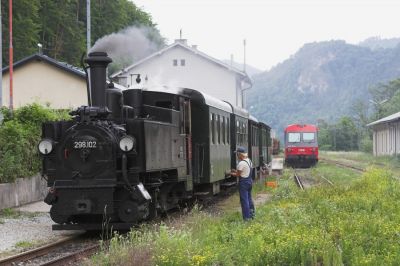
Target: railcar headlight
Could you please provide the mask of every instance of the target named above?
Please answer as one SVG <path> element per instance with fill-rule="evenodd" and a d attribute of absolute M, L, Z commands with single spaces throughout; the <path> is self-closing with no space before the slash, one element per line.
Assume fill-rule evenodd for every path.
<path fill-rule="evenodd" d="M 131 151 L 134 147 L 136 143 L 136 141 L 134 137 L 130 136 L 126 135 L 128 136 L 125 136 L 120 139 L 119 146 L 122 151 L 127 152 Z"/>
<path fill-rule="evenodd" d="M 46 155 L 51 153 L 53 149 L 53 141 L 49 139 L 43 139 L 39 142 L 38 148 L 39 152 L 43 155 Z"/>

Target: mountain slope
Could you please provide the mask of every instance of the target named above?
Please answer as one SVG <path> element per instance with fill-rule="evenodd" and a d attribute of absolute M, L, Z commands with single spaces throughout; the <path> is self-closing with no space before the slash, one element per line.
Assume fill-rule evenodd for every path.
<path fill-rule="evenodd" d="M 305 45 L 294 55 L 269 71 L 253 76 L 254 82 L 253 88 L 248 91 L 247 102 L 247 107 L 253 115 L 266 122 L 281 134 L 283 129 L 287 124 L 296 123 L 316 123 L 317 119 L 332 121 L 343 115 L 351 115 L 350 109 L 356 100 L 368 101 L 369 97 L 368 88 L 381 82 L 385 82 L 400 76 L 400 46 L 390 49 L 379 49 L 373 50 L 367 47 L 348 44 L 343 41 L 326 41 L 328 42 L 310 43 Z"/>
<path fill-rule="evenodd" d="M 260 73 L 263 71 L 257 68 L 247 64 L 246 67 L 246 72 L 250 77 Z M 237 69 L 242 71 L 243 69 L 243 63 L 239 63 L 234 61 L 232 63 L 231 60 L 225 60 L 227 59 L 223 60 L 221 60 L 225 63 L 229 65 L 231 65 Z"/>

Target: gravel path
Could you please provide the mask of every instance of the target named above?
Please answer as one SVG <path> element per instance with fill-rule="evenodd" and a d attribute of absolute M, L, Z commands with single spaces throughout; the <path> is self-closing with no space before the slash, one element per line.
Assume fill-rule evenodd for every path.
<path fill-rule="evenodd" d="M 0 216 L 0 257 L 5 257 L 25 249 L 34 247 L 43 244 L 51 242 L 62 237 L 77 233 L 74 231 L 52 231 L 51 226 L 54 223 L 49 216 L 48 211 L 48 207 L 41 205 L 45 203 L 37 203 L 24 206 L 20 208 L 14 209 L 13 214 L 6 216 L 4 215 Z"/>

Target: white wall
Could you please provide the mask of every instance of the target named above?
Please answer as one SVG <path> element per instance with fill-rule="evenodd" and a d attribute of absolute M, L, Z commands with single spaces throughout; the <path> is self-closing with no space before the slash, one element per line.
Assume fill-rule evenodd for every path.
<path fill-rule="evenodd" d="M 241 95 L 236 73 L 232 71 L 193 53 L 181 47 L 177 46 L 170 49 L 159 55 L 154 57 L 130 70 L 126 75 L 128 86 L 131 82 L 131 73 L 140 73 L 143 86 L 160 85 L 164 85 L 174 87 L 186 87 L 192 89 L 198 90 L 215 97 L 229 102 L 235 105 L 241 106 Z M 132 76 L 133 86 L 137 86 L 135 80 L 136 76 Z M 178 66 L 173 66 L 173 59 L 178 60 Z M 181 59 L 185 59 L 185 66 L 181 66 Z M 149 81 L 144 80 L 147 75 Z"/>
<path fill-rule="evenodd" d="M 374 126 L 373 131 L 373 153 L 375 156 L 400 154 L 400 122 L 397 121 L 395 122 L 380 124 Z"/>
<path fill-rule="evenodd" d="M 49 103 L 51 108 L 65 109 L 77 107 L 87 104 L 86 80 L 42 61 L 35 61 L 35 60 L 15 69 L 13 73 L 13 99 L 15 108 L 35 102 L 45 105 Z M 5 73 L 2 82 L 3 88 L 3 106 L 9 106 L 9 73 Z"/>

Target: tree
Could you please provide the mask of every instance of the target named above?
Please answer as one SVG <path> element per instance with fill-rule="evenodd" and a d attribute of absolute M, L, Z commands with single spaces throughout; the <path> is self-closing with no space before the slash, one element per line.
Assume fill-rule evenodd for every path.
<path fill-rule="evenodd" d="M 38 13 L 40 5 L 40 0 L 20 0 L 18 1 L 13 1 L 13 48 L 14 62 L 23 58 L 37 51 L 37 45 L 39 38 L 39 25 L 40 23 Z M 3 38 L 2 42 L 3 52 L 3 66 L 9 65 L 9 1 L 2 1 L 2 34 Z"/>
<path fill-rule="evenodd" d="M 13 16 L 14 62 L 34 53 L 38 50 L 37 44 L 41 43 L 43 47 L 43 53 L 60 61 L 64 61 L 71 64 L 79 65 L 80 58 L 83 52 L 86 52 L 86 0 L 19 0 L 13 2 Z M 160 34 L 152 20 L 151 16 L 136 6 L 133 2 L 126 0 L 91 0 L 91 8 L 92 44 L 98 39 L 104 36 L 133 25 L 142 25 L 150 27 L 154 30 L 149 32 L 149 38 L 154 41 L 164 45 L 165 40 Z M 8 22 L 8 1 L 3 1 L 2 9 L 3 21 L 2 33 L 5 38 L 3 38 L 3 66 L 8 65 L 8 51 L 9 43 L 7 38 L 9 29 Z"/>

